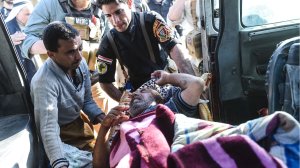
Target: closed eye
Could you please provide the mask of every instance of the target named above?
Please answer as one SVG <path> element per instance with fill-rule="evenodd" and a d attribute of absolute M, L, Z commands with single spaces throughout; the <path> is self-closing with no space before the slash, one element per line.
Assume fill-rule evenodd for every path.
<path fill-rule="evenodd" d="M 104 15 L 109 18 L 113 15 L 110 14 L 106 14 Z"/>
<path fill-rule="evenodd" d="M 80 51 L 84 50 L 83 49 L 83 47 L 82 43 L 81 43 L 78 49 Z"/>

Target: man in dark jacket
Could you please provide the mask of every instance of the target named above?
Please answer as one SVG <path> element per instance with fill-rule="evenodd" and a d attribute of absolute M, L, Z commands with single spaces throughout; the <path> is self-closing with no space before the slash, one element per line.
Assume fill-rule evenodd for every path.
<path fill-rule="evenodd" d="M 106 93 L 115 100 L 119 101 L 122 93 L 112 84 L 115 80 L 116 64 L 117 59 L 122 65 L 128 69 L 129 81 L 131 82 L 133 91 L 149 80 L 152 72 L 164 69 L 167 63 L 167 54 L 171 57 L 177 65 L 179 72 L 183 73 L 194 74 L 190 61 L 186 58 L 188 53 L 184 51 L 184 48 L 176 38 L 173 30 L 168 26 L 160 15 L 151 12 L 143 13 L 132 12 L 129 7 L 126 0 L 99 0 L 97 2 L 105 15 L 114 28 L 103 37 L 97 55 L 101 86 Z M 167 53 L 165 55 L 160 53 Z"/>

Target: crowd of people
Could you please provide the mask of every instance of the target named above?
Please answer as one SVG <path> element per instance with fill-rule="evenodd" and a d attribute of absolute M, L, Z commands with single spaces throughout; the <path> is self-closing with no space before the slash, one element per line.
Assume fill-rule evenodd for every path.
<path fill-rule="evenodd" d="M 125 0 L 117 1 L 97 1 L 83 0 L 79 1 L 59 0 L 50 1 L 44 0 L 37 1 L 23 0 L 2 0 L 1 13 L 5 20 L 13 43 L 17 49 L 18 55 L 25 69 L 30 87 L 36 123 L 46 153 L 52 167 L 59 167 L 68 163 L 64 156 L 63 147 L 64 142 L 81 150 L 93 151 L 94 134 L 90 124 L 98 124 L 104 119 L 105 113 L 104 108 L 96 104 L 91 93 L 93 84 L 90 77 L 97 71 L 101 88 L 99 92 L 104 92 L 119 103 L 123 91 L 114 84 L 117 71 L 117 60 L 122 69 L 122 73 L 127 73 L 124 83 L 132 92 L 136 90 L 143 84 L 151 79 L 151 73 L 157 70 L 161 70 L 172 66 L 178 69 L 182 73 L 195 74 L 188 58 L 189 54 L 181 44 L 175 29 L 166 23 L 168 11 L 174 1 L 151 1 L 147 2 L 142 0 L 129 1 Z M 48 59 L 44 60 L 43 65 L 37 65 L 35 59 L 36 55 L 47 55 Z M 98 51 L 96 52 L 90 49 L 92 44 L 98 45 Z M 87 115 L 89 124 L 84 119 Z"/>
<path fill-rule="evenodd" d="M 164 134 L 170 146 L 173 135 L 171 127 L 164 128 L 159 126 L 160 118 L 156 111 L 163 111 L 183 114 L 188 117 L 199 118 L 198 106 L 200 97 L 209 84 L 210 74 L 202 74 L 197 66 L 191 64 L 191 55 L 201 60 L 201 53 L 189 53 L 186 46 L 188 43 L 182 42 L 180 26 L 185 17 L 189 18 L 193 30 L 199 31 L 199 12 L 195 7 L 199 0 L 151 0 L 147 1 L 139 0 L 130 1 L 126 0 L 39 0 L 35 5 L 29 0 L 3 0 L 1 12 L 9 29 L 9 33 L 28 76 L 31 97 L 34 107 L 35 122 L 48 160 L 47 164 L 54 168 L 75 167 L 111 167 L 129 164 L 136 165 L 135 160 L 126 159 L 126 155 L 141 149 L 130 150 L 128 146 L 117 145 L 120 149 L 113 147 L 114 152 L 110 150 L 110 138 L 113 142 L 124 143 L 115 139 L 129 138 L 127 135 L 116 135 L 118 126 L 133 121 L 138 122 L 136 129 L 148 127 L 150 122 L 162 132 L 168 132 L 167 128 L 170 129 L 170 134 Z M 93 93 L 94 75 L 97 75 L 96 82 L 102 87 L 97 91 L 102 94 L 106 94 L 119 104 L 108 110 L 95 102 Z M 33 57 L 38 54 L 48 56 L 41 66 L 34 65 Z M 122 86 L 116 85 L 117 78 L 122 75 L 125 79 Z M 98 134 L 94 133 L 93 125 L 101 124 Z M 142 115 L 147 117 L 139 119 Z M 173 114 L 169 117 L 174 118 Z M 142 135 L 143 131 L 138 132 Z"/>

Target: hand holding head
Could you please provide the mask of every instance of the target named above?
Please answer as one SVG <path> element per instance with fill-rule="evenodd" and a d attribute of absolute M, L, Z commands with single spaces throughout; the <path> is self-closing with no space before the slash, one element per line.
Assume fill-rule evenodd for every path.
<path fill-rule="evenodd" d="M 110 111 L 103 120 L 101 124 L 102 127 L 106 127 L 109 128 L 113 126 L 117 125 L 124 121 L 127 121 L 129 118 L 129 116 L 125 115 L 124 111 L 127 111 L 129 109 L 129 105 L 118 105 L 110 110 Z"/>
<path fill-rule="evenodd" d="M 205 74 L 201 74 L 203 75 L 199 78 L 204 81 L 204 86 L 203 90 L 205 91 L 209 86 L 212 79 L 212 74 L 210 73 L 203 73 Z"/>
<path fill-rule="evenodd" d="M 151 78 L 155 78 L 156 79 L 156 83 L 159 85 L 163 85 L 168 84 L 168 79 L 169 73 L 165 71 L 161 70 L 156 70 L 158 71 L 154 71 L 151 75 Z"/>
<path fill-rule="evenodd" d="M 125 90 L 122 95 L 119 102 L 120 105 L 129 105 L 132 98 L 132 93 L 130 91 L 126 90 Z"/>

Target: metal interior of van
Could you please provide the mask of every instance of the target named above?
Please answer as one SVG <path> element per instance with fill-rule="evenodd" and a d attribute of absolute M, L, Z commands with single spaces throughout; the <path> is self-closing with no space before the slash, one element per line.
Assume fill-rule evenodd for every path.
<path fill-rule="evenodd" d="M 0 128 L 0 168 L 4 165 L 7 167 L 38 167 L 38 140 L 35 128 L 33 114 L 33 107 L 30 100 L 29 93 L 28 84 L 26 84 L 26 74 L 22 65 L 16 54 L 16 50 L 12 43 L 2 16 L 0 13 L 0 43 L 1 47 L 0 58 Z"/>

